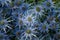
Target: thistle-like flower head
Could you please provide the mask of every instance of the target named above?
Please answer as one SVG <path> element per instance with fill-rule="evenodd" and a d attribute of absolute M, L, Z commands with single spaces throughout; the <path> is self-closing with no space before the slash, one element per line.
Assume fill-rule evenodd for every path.
<path fill-rule="evenodd" d="M 7 20 L 10 18 L 4 19 L 6 18 L 2 18 L 0 21 L 0 29 L 3 29 L 6 33 L 6 27 L 9 27 L 7 28 L 12 29 L 9 25 L 9 21 L 10 22 L 14 20 Z"/>
<path fill-rule="evenodd" d="M 37 38 L 35 40 L 37 39 L 38 40 L 38 38 L 35 33 L 39 33 L 35 30 L 38 28 L 35 28 L 27 26 L 28 27 L 24 30 L 25 31 L 21 33 L 23 34 L 20 35 L 22 35 L 21 40 L 25 40 L 30 39 L 28 40 L 33 40 L 33 38 Z"/>
<path fill-rule="evenodd" d="M 44 10 L 43 9 L 42 5 L 38 5 L 34 6 L 34 8 L 32 9 L 33 13 L 34 11 L 36 15 L 41 15 L 39 16 L 43 15 Z"/>
<path fill-rule="evenodd" d="M 41 23 L 39 29 L 40 31 L 44 33 L 49 31 L 49 29 L 48 31 L 49 27 L 48 23 L 44 22 L 45 23 Z"/>

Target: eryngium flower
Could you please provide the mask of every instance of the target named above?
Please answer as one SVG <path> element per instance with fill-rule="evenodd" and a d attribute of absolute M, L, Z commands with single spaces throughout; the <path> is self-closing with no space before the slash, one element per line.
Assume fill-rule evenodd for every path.
<path fill-rule="evenodd" d="M 46 22 L 42 23 L 41 22 L 39 29 L 40 31 L 44 33 L 50 31 L 48 30 L 49 28 L 49 24 Z"/>
<path fill-rule="evenodd" d="M 0 21 L 0 29 L 3 29 L 6 33 L 6 27 L 9 27 L 7 28 L 12 29 L 9 25 L 11 25 L 8 23 L 14 20 L 7 20 L 10 18 L 4 19 L 6 18 L 1 18 Z"/>
<path fill-rule="evenodd" d="M 35 30 L 38 28 L 34 28 L 30 26 L 31 27 L 27 26 L 24 31 L 25 32 L 22 32 L 21 36 L 21 40 L 39 40 L 39 39 L 36 35 L 35 33 L 39 33 Z"/>

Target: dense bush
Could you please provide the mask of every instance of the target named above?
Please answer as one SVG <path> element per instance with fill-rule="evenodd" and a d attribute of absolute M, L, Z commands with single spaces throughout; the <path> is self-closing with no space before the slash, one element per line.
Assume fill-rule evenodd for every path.
<path fill-rule="evenodd" d="M 58 0 L 0 0 L 0 40 L 60 40 L 60 1 Z"/>

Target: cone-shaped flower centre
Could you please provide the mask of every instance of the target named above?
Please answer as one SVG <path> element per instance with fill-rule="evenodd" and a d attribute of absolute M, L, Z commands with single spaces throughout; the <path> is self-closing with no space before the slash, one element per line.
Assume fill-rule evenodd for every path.
<path fill-rule="evenodd" d="M 28 17 L 28 21 L 31 22 L 32 20 L 32 18 L 30 17 Z"/>
<path fill-rule="evenodd" d="M 26 30 L 26 33 L 29 34 L 31 33 L 31 30 Z"/>
<path fill-rule="evenodd" d="M 3 21 L 4 20 L 0 21 L 0 25 L 4 25 L 6 23 Z"/>
<path fill-rule="evenodd" d="M 44 25 L 41 27 L 45 30 L 46 29 L 46 25 Z"/>
<path fill-rule="evenodd" d="M 36 11 L 39 12 L 40 12 L 40 8 L 38 7 L 36 7 Z"/>

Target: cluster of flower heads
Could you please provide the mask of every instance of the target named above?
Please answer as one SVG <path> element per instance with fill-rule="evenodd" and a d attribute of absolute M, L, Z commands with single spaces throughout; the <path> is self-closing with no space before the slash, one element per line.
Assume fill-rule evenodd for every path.
<path fill-rule="evenodd" d="M 60 9 L 59 5 L 60 3 L 54 3 L 57 1 L 53 0 L 46 0 L 42 1 L 38 0 L 0 0 L 0 40 L 60 40 Z"/>

